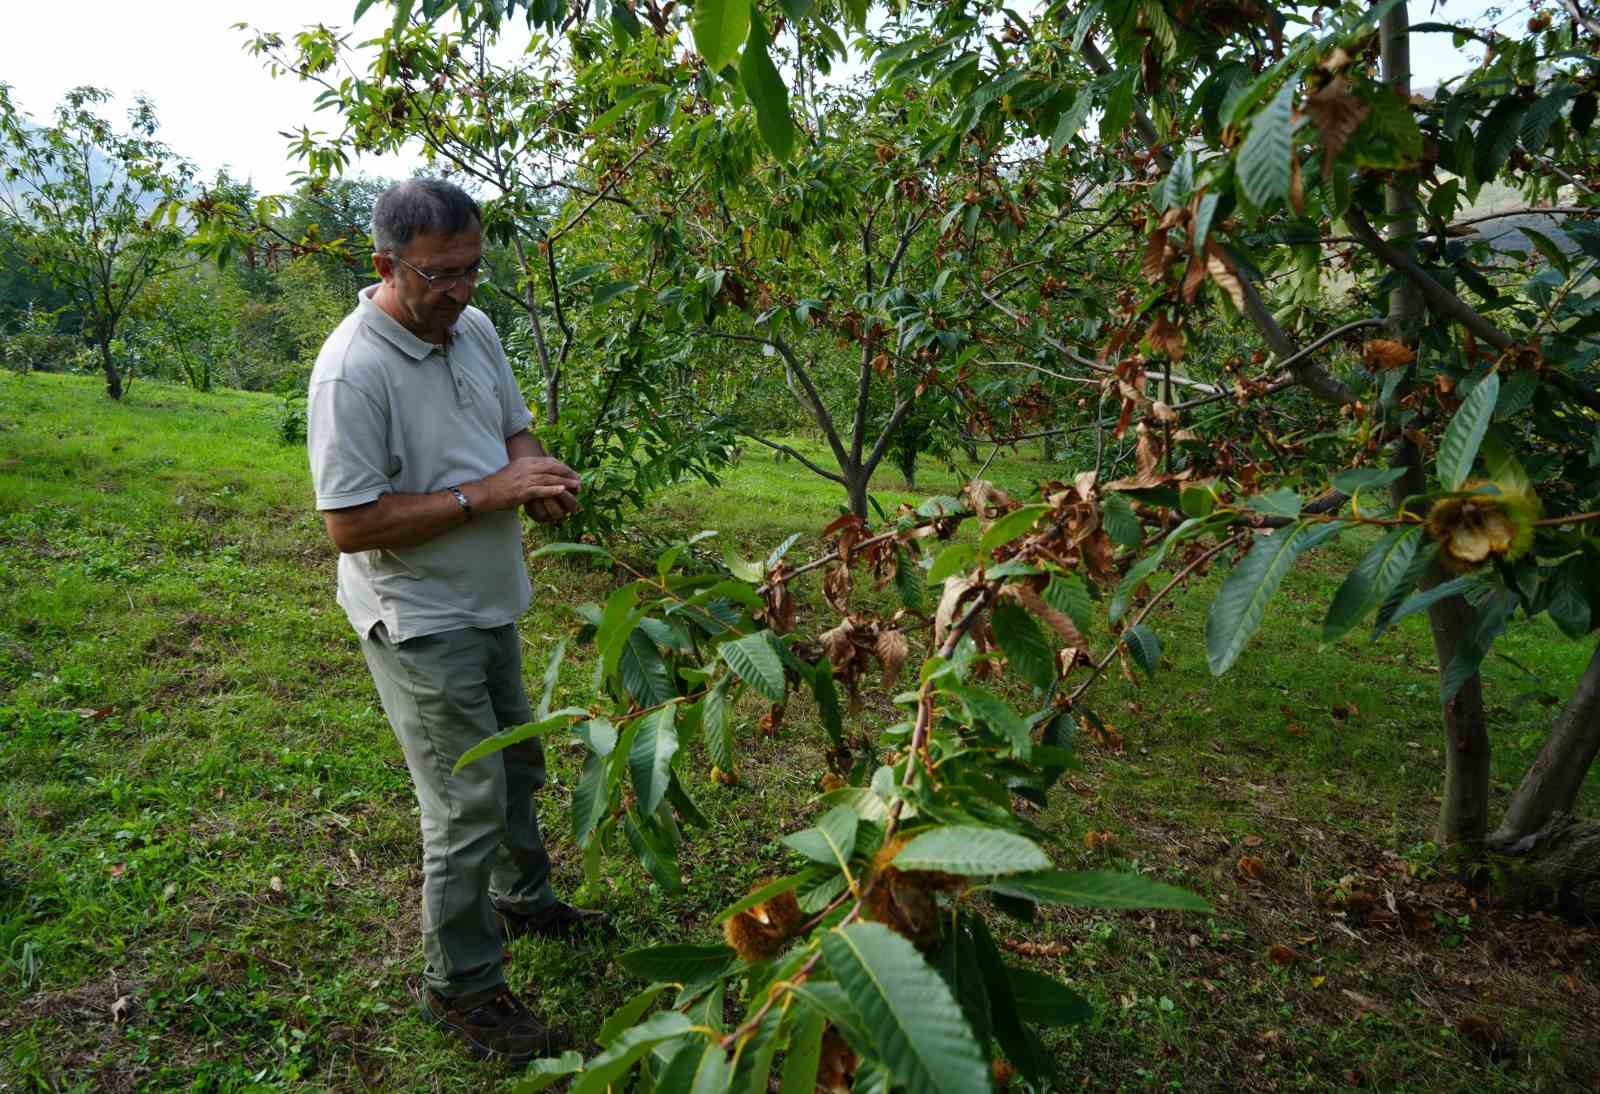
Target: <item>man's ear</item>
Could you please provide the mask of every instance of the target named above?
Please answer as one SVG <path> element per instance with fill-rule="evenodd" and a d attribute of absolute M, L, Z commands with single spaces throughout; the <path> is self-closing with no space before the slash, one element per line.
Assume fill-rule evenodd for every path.
<path fill-rule="evenodd" d="M 383 252 L 374 252 L 371 257 L 374 269 L 380 278 L 385 281 L 390 280 L 394 273 L 395 264 L 391 256 Z"/>

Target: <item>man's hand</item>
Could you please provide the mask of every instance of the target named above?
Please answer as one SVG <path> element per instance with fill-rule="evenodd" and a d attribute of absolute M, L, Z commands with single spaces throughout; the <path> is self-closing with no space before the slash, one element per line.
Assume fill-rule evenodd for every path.
<path fill-rule="evenodd" d="M 542 518 L 537 514 L 554 512 L 559 515 L 542 519 L 559 519 L 578 508 L 574 495 L 582 488 L 577 473 L 559 460 L 546 456 L 525 456 L 511 460 L 506 467 L 475 484 L 481 497 L 471 499 L 474 508 L 489 511 L 509 509 L 526 506 L 535 520 Z"/>
<path fill-rule="evenodd" d="M 552 523 L 557 522 L 578 511 L 580 507 L 574 494 L 570 492 L 564 492 L 554 497 L 530 500 L 525 507 L 527 513 L 534 521 L 542 523 Z"/>

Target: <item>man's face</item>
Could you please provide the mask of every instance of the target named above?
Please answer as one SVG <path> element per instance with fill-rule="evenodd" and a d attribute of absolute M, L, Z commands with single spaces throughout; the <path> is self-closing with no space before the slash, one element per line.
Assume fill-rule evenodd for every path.
<path fill-rule="evenodd" d="M 376 254 L 374 261 L 392 308 L 385 308 L 405 327 L 425 340 L 442 343 L 445 335 L 460 316 L 470 300 L 473 290 L 472 280 L 482 253 L 481 228 L 475 224 L 464 231 L 452 235 L 426 234 L 415 236 L 397 256 Z M 431 284 L 423 275 L 444 275 Z M 448 288 L 444 287 L 453 275 L 461 275 Z"/>

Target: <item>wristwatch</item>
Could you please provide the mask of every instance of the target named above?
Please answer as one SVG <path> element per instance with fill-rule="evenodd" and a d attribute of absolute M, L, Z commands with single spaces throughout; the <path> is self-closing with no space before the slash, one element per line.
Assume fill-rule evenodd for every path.
<path fill-rule="evenodd" d="M 473 513 L 472 506 L 463 491 L 457 486 L 450 486 L 448 489 L 460 506 L 468 520 L 472 519 Z"/>

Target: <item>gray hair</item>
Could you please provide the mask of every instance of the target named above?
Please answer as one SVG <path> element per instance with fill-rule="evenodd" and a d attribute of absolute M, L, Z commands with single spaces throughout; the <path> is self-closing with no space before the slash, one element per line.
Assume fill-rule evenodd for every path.
<path fill-rule="evenodd" d="M 481 211 L 475 200 L 457 185 L 443 179 L 429 178 L 413 178 L 396 184 L 381 195 L 373 207 L 373 240 L 375 252 L 398 253 L 418 235 L 454 235 L 481 223 Z"/>

